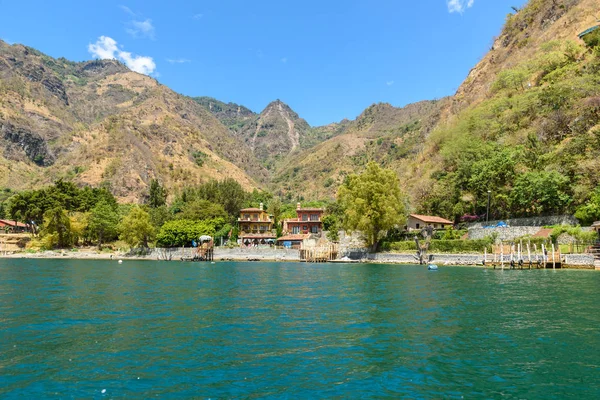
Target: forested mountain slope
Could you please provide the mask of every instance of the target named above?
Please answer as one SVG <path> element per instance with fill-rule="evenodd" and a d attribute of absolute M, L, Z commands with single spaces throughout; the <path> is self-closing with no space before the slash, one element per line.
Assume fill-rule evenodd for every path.
<path fill-rule="evenodd" d="M 506 25 L 490 51 L 473 70 L 442 113 L 441 121 L 428 139 L 422 152 L 399 173 L 413 197 L 413 205 L 425 212 L 435 212 L 445 216 L 457 218 L 465 213 L 482 215 L 485 211 L 488 189 L 492 199 L 491 212 L 493 217 L 520 216 L 572 212 L 589 198 L 590 194 L 599 184 L 598 161 L 600 150 L 600 50 L 595 42 L 584 43 L 577 34 L 596 24 L 594 15 L 598 10 L 598 2 L 590 0 L 551 1 L 533 0 L 516 14 L 508 16 Z"/>

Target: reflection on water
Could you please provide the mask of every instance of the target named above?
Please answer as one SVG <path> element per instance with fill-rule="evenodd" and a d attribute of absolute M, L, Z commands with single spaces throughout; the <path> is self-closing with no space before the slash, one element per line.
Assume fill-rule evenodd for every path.
<path fill-rule="evenodd" d="M 54 260 L 0 260 L 0 398 L 176 397 L 231 398 L 429 397 L 600 398 L 600 273 L 582 271 L 501 271 L 448 267 L 429 273 L 424 267 L 279 263 L 243 263 L 191 264 L 172 262 L 126 262 Z"/>

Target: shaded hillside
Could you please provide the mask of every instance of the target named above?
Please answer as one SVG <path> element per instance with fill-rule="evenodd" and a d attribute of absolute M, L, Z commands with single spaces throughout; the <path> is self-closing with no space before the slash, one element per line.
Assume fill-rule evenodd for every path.
<path fill-rule="evenodd" d="M 418 153 L 423 144 L 425 138 L 437 121 L 440 109 L 446 104 L 447 99 L 437 101 L 425 101 L 409 105 L 403 108 L 397 108 L 387 104 L 376 104 L 369 107 L 355 121 L 346 121 L 332 128 L 338 130 L 335 136 L 313 147 L 291 156 L 287 163 L 278 170 L 272 185 L 273 189 L 285 197 L 293 198 L 300 195 L 306 198 L 319 197 L 333 197 L 346 176 L 351 173 L 359 171 L 370 161 L 374 160 L 389 168 L 398 169 L 404 161 Z"/>
<path fill-rule="evenodd" d="M 130 200 L 140 200 L 150 179 L 157 177 L 172 189 L 210 178 L 235 177 L 247 188 L 256 187 L 265 177 L 265 172 L 245 145 L 241 143 L 210 113 L 191 99 L 177 94 L 149 77 L 132 72 L 117 61 L 107 60 L 76 63 L 61 59 L 54 59 L 35 50 L 21 45 L 10 46 L 0 40 L 0 145 L 3 150 L 0 160 L 0 185 L 20 189 L 47 183 L 59 177 L 70 178 L 81 184 L 109 186 L 118 197 Z"/>

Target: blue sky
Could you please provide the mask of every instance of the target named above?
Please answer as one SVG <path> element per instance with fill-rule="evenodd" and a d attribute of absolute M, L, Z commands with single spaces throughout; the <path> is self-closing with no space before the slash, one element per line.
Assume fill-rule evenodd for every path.
<path fill-rule="evenodd" d="M 490 47 L 493 37 L 499 33 L 510 6 L 522 6 L 525 0 L 370 0 L 238 1 L 229 0 L 209 1 L 152 0 L 83 2 L 79 1 L 0 0 L 0 38 L 9 42 L 26 44 L 52 56 L 81 61 L 97 57 L 117 57 L 138 71 L 151 75 L 176 91 L 191 96 L 212 96 L 222 100 L 240 103 L 259 113 L 271 100 L 280 99 L 288 104 L 312 125 L 321 125 L 347 118 L 353 119 L 372 103 L 385 102 L 398 106 L 421 100 L 438 98 L 453 94 L 470 70 Z"/>

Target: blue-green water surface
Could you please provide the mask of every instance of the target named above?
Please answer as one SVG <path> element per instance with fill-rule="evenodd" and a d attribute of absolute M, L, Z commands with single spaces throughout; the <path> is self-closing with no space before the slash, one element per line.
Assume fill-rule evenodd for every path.
<path fill-rule="evenodd" d="M 573 399 L 600 398 L 600 273 L 592 271 L 505 271 L 442 266 L 438 272 L 429 272 L 423 266 L 359 265 L 283 263 L 198 263 L 125 261 L 121 266 L 114 261 L 38 260 L 4 260 L 0 260 L 0 398 L 227 398 L 482 398 Z"/>

